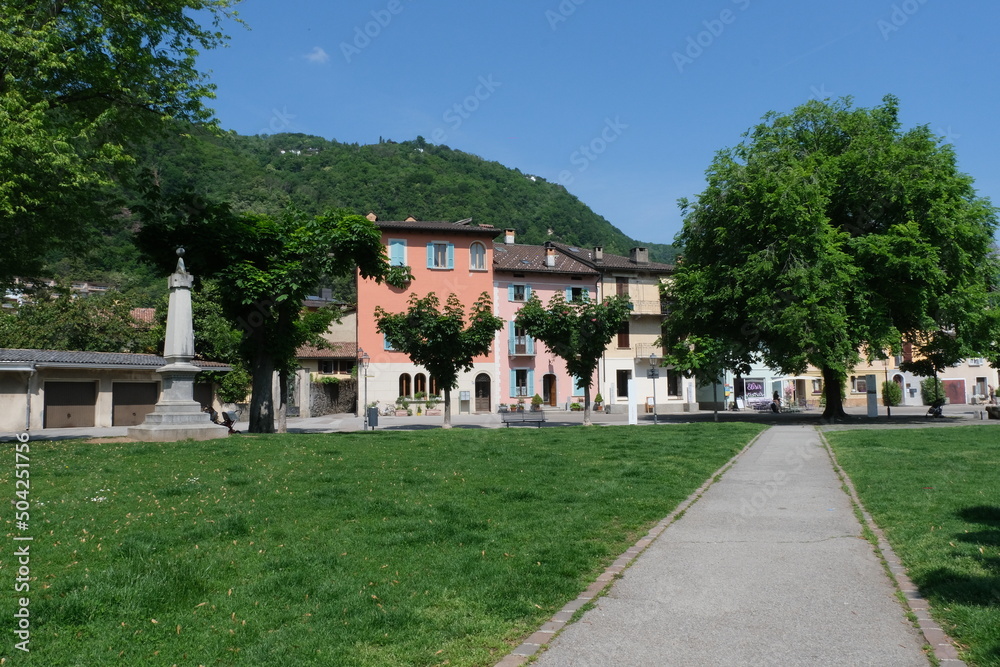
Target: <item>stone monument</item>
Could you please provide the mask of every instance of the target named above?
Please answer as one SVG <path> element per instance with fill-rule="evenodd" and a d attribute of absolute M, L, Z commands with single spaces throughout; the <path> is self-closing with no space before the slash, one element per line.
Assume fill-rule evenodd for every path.
<path fill-rule="evenodd" d="M 194 380 L 200 369 L 190 362 L 195 357 L 191 292 L 193 277 L 186 270 L 183 259 L 184 248 L 177 248 L 178 260 L 176 270 L 168 279 L 169 297 L 164 356 L 167 363 L 157 370 L 162 379 L 162 391 L 153 411 L 146 416 L 143 424 L 128 428 L 129 437 L 142 441 L 175 441 L 188 439 L 203 440 L 228 437 L 228 429 L 212 423 L 209 416 L 194 399 Z"/>

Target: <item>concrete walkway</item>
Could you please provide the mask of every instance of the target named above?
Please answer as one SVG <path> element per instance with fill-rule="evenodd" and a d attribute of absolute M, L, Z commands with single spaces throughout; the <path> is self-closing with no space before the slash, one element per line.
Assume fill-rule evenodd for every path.
<path fill-rule="evenodd" d="M 893 586 L 869 542 L 861 537 L 862 529 L 815 429 L 807 426 L 772 426 L 680 519 L 665 530 L 582 619 L 567 626 L 535 663 L 540 667 L 711 665 L 862 665 L 927 667 L 930 663 L 922 649 L 924 639 L 907 620 Z"/>

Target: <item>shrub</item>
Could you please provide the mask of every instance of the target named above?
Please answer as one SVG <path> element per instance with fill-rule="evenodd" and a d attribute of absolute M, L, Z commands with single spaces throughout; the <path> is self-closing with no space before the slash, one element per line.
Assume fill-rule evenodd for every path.
<path fill-rule="evenodd" d="M 570 404 L 570 410 L 573 411 L 581 411 L 584 407 L 579 403 L 574 402 Z"/>
<path fill-rule="evenodd" d="M 530 403 L 534 406 L 540 406 L 543 402 L 543 401 L 540 395 L 536 393 L 532 398 Z"/>
<path fill-rule="evenodd" d="M 593 400 L 594 400 L 594 402 L 599 404 L 604 402 L 604 400 L 601 394 L 597 393 Z"/>
<path fill-rule="evenodd" d="M 930 405 L 937 399 L 944 399 L 945 395 L 942 382 L 934 377 L 929 377 L 921 381 L 921 394 L 923 405 Z"/>
<path fill-rule="evenodd" d="M 897 406 L 902 403 L 902 387 L 897 383 L 893 381 L 886 381 L 882 383 L 882 396 L 883 404 L 889 407 Z"/>

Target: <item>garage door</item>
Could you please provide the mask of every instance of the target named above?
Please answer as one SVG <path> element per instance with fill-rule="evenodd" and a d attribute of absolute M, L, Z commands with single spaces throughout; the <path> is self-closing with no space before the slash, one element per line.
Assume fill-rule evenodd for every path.
<path fill-rule="evenodd" d="M 112 426 L 132 426 L 142 424 L 147 414 L 153 411 L 158 397 L 158 384 L 154 382 L 144 383 L 118 382 L 113 384 L 112 395 L 113 408 L 112 421 Z"/>
<path fill-rule="evenodd" d="M 54 428 L 91 427 L 95 425 L 95 418 L 97 391 L 96 382 L 44 382 L 44 413 L 43 428 Z"/>
<path fill-rule="evenodd" d="M 965 380 L 961 379 L 955 380 L 943 380 L 942 383 L 945 394 L 948 398 L 949 404 L 953 405 L 966 404 Z"/>

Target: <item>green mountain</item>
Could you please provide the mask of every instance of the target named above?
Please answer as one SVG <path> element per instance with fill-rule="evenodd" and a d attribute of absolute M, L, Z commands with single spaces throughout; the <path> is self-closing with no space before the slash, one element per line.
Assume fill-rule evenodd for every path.
<path fill-rule="evenodd" d="M 291 205 L 314 214 L 330 208 L 344 208 L 364 214 L 372 210 L 380 219 L 457 220 L 468 218 L 503 229 L 515 228 L 519 243 L 538 244 L 551 240 L 583 247 L 602 246 L 610 253 L 627 255 L 630 247 L 647 246 L 654 261 L 672 262 L 678 253 L 672 245 L 638 243 L 588 208 L 562 186 L 449 147 L 428 144 L 420 137 L 413 141 L 386 141 L 371 145 L 347 144 L 303 134 L 244 136 L 233 133 L 214 135 L 197 127 L 152 141 L 137 152 L 139 171 L 167 194 L 191 193 L 211 200 L 229 202 L 235 210 L 269 214 Z M 147 273 L 137 280 L 134 255 L 120 221 L 109 223 L 102 250 L 82 258 L 53 258 L 52 266 L 62 275 L 78 279 L 105 280 L 119 287 L 131 286 L 143 295 Z M 141 202 L 141 186 L 135 185 L 120 194 L 128 209 Z"/>

